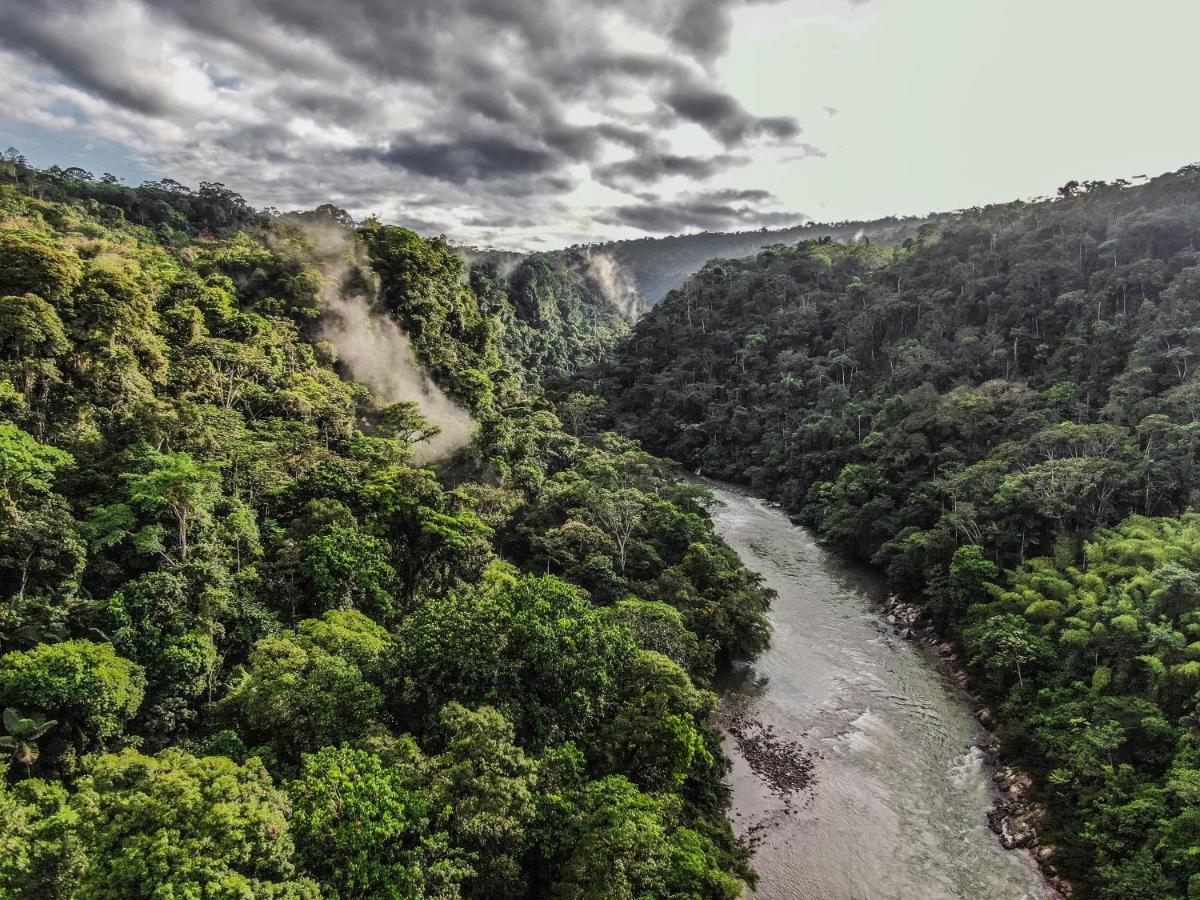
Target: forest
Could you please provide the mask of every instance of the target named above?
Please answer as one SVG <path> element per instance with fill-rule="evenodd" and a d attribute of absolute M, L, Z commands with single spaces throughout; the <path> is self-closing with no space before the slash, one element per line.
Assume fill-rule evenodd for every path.
<path fill-rule="evenodd" d="M 1200 896 L 1200 520 L 1194 512 L 1200 489 L 1200 167 L 1192 167 L 1138 183 L 1067 183 L 1054 199 L 974 209 L 923 225 L 899 246 L 818 239 L 771 247 L 747 259 L 712 261 L 641 319 L 614 357 L 561 388 L 565 396 L 604 395 L 610 423 L 654 452 L 778 500 L 833 547 L 883 570 L 896 593 L 920 602 L 925 615 L 968 659 L 974 688 L 994 710 L 1003 758 L 1027 770 L 1047 811 L 1042 840 L 1054 850 L 1047 867 L 1070 878 L 1079 897 L 1157 900 Z"/>
<path fill-rule="evenodd" d="M 850 221 L 834 223 L 811 222 L 786 228 L 736 232 L 704 232 L 658 237 L 647 237 L 606 242 L 596 245 L 596 250 L 609 255 L 628 271 L 637 288 L 651 306 L 656 304 L 712 259 L 753 256 L 766 247 L 824 238 L 844 242 L 852 242 L 865 237 L 876 243 L 897 244 L 915 235 L 921 225 L 948 217 L 949 213 L 934 216 L 891 217 L 868 221 Z M 580 248 L 571 248 L 563 254 L 578 252 Z"/>
<path fill-rule="evenodd" d="M 257 211 L 219 183 L 193 189 L 169 180 L 133 187 L 77 169 L 34 169 L 12 153 L 0 165 L 0 698 L 6 771 L 0 782 L 0 897 L 31 898 L 733 897 L 756 878 L 726 819 L 725 759 L 713 720 L 717 668 L 766 645 L 769 593 L 715 533 L 706 512 L 710 497 L 628 438 L 604 429 L 602 400 L 576 395 L 552 404 L 540 386 L 602 359 L 628 331 L 627 312 L 606 302 L 601 284 L 557 257 L 466 262 L 446 241 L 371 220 L 358 224 L 330 205 L 302 215 Z M 377 390 L 378 372 L 338 337 L 348 328 L 416 356 L 408 398 Z M 470 428 L 437 459 L 427 449 L 453 422 Z"/>

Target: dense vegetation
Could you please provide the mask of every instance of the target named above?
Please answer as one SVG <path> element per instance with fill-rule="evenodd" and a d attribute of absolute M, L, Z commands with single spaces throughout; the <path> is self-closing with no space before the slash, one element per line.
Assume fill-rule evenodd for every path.
<path fill-rule="evenodd" d="M 756 255 L 766 247 L 824 238 L 847 242 L 865 238 L 877 243 L 895 245 L 916 234 L 919 226 L 944 217 L 925 217 L 887 218 L 869 221 L 851 221 L 835 223 L 811 223 L 785 228 L 738 232 L 708 232 L 613 241 L 595 245 L 595 251 L 607 254 L 630 274 L 637 288 L 651 305 L 659 303 L 668 292 L 681 286 L 685 280 L 713 259 L 734 259 Z M 583 248 L 573 248 L 561 252 L 565 255 L 578 254 Z"/>
<path fill-rule="evenodd" d="M 629 331 L 629 324 L 642 310 L 636 297 L 625 309 L 608 286 L 597 278 L 584 252 L 566 251 L 554 254 L 537 254 L 513 259 L 511 254 L 476 254 L 467 257 L 470 283 L 475 295 L 498 318 L 504 330 L 507 344 L 522 362 L 521 371 L 527 383 L 538 384 L 542 378 L 559 378 L 571 375 L 582 366 L 599 363 Z"/>
<path fill-rule="evenodd" d="M 0 896 L 39 898 L 140 897 L 735 897 L 751 873 L 725 819 L 724 767 L 707 682 L 719 662 L 763 646 L 768 595 L 711 528 L 703 496 L 625 438 L 596 431 L 597 402 L 573 397 L 556 413 L 533 387 L 596 342 L 588 322 L 566 317 L 555 349 L 530 344 L 526 318 L 496 285 L 468 284 L 462 262 L 445 242 L 371 221 L 355 230 L 336 209 L 282 219 L 256 212 L 218 185 L 194 192 L 169 182 L 132 189 L 79 172 L 36 171 L 11 158 L 0 170 L 0 699 L 8 764 L 0 785 Z M 414 463 L 414 445 L 435 430 L 407 401 L 385 407 L 349 374 L 320 330 L 330 292 L 365 293 L 407 332 L 420 358 L 479 424 L 471 444 L 433 470 Z M 312 219 L 350 239 L 338 267 L 313 242 Z"/>
<path fill-rule="evenodd" d="M 1200 897 L 1200 522 L 1195 515 L 1200 388 L 1200 169 L 1191 168 L 1139 185 L 1067 184 L 1055 201 L 985 208 L 927 225 L 898 248 L 819 241 L 769 248 L 750 260 L 711 263 L 640 321 L 617 360 L 590 375 L 586 387 L 599 383 L 620 426 L 650 449 L 776 497 L 835 545 L 885 569 L 896 589 L 922 601 L 930 618 L 963 646 L 986 698 L 998 706 L 1004 753 L 1031 771 L 1049 811 L 1044 836 L 1060 848 L 1052 863 L 1077 884 L 1082 895 L 1121 899 Z"/>

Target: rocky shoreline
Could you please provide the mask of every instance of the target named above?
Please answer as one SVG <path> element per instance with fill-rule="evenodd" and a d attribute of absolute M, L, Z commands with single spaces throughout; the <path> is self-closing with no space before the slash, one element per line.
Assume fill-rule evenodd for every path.
<path fill-rule="evenodd" d="M 1041 870 L 1053 898 L 1070 898 L 1074 887 L 1056 872 L 1053 863 L 1056 847 L 1041 842 L 1039 829 L 1046 815 L 1046 809 L 1032 798 L 1033 780 L 1028 774 L 1001 764 L 997 756 L 998 741 L 993 732 L 996 716 L 971 692 L 969 677 L 953 645 L 940 639 L 932 627 L 924 621 L 922 610 L 916 605 L 892 595 L 884 604 L 882 615 L 893 633 L 905 639 L 928 647 L 934 655 L 942 672 L 950 678 L 973 706 L 976 718 L 987 735 L 982 747 L 988 765 L 993 768 L 993 778 L 1000 796 L 987 814 L 988 824 L 1006 850 L 1026 849 Z"/>

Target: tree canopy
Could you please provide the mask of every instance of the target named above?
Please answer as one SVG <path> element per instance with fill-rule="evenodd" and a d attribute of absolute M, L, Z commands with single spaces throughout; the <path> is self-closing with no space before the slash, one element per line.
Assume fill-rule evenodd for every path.
<path fill-rule="evenodd" d="M 370 220 L 359 225 L 335 206 L 283 217 L 254 210 L 224 185 L 157 182 L 131 187 L 75 169 L 34 170 L 15 156 L 0 161 L 0 709 L 5 713 L 0 743 L 0 896 L 25 898 L 148 897 L 524 897 L 593 889 L 629 869 L 630 890 L 723 897 L 754 875 L 727 822 L 708 683 L 716 663 L 762 646 L 769 595 L 714 532 L 702 497 L 627 440 L 598 430 L 597 401 L 562 424 L 542 386 L 597 361 L 629 328 L 575 259 L 534 259 L 516 273 L 436 239 Z M 329 340 L 337 304 L 362 299 L 371 328 L 399 328 L 416 353 L 419 379 L 387 397 L 360 381 Z M 578 858 L 562 839 L 611 826 L 594 795 L 613 778 L 677 850 L 648 839 L 625 842 L 619 856 Z M 424 463 L 416 450 L 445 425 L 423 400 L 431 380 L 474 421 L 467 445 Z M 654 752 L 630 752 L 644 734 Z"/>

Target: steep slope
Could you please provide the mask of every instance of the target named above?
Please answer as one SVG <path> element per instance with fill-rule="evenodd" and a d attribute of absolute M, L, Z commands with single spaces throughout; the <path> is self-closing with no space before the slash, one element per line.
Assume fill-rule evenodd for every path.
<path fill-rule="evenodd" d="M 355 230 L 333 209 L 282 219 L 250 211 L 236 195 L 106 185 L 10 165 L 0 176 L 0 696 L 7 763 L 0 781 L 0 895 L 7 897 L 183 896 L 344 897 L 700 896 L 733 899 L 753 874 L 725 819 L 724 765 L 707 685 L 718 663 L 762 647 L 768 594 L 713 531 L 703 494 L 676 482 L 666 464 L 575 416 L 565 428 L 522 368 L 531 354 L 506 324 L 522 320 L 499 294 L 482 301 L 467 284 L 462 262 L 445 242 L 371 221 Z M 430 469 L 416 460 L 441 422 L 423 394 L 432 383 L 474 422 L 468 443 Z M 414 356 L 390 369 L 362 349 L 383 352 L 401 340 Z M 569 340 L 554 362 L 574 367 Z"/>
<path fill-rule="evenodd" d="M 641 298 L 625 285 L 614 284 L 614 275 L 596 266 L 588 255 L 579 251 L 512 258 L 506 255 L 467 256 L 471 289 L 499 320 L 505 344 L 523 376 L 535 386 L 544 378 L 568 377 L 586 365 L 593 365 L 607 356 L 642 310 Z"/>
<path fill-rule="evenodd" d="M 652 450 L 778 498 L 837 546 L 885 568 L 895 587 L 922 601 L 928 615 L 961 645 L 986 696 L 999 707 L 1005 752 L 1035 775 L 1039 799 L 1049 807 L 1042 840 L 1061 845 L 1051 865 L 1077 882 L 1087 897 L 1184 897 L 1200 877 L 1195 854 L 1200 751 L 1196 704 L 1200 673 L 1200 578 L 1193 508 L 1200 484 L 1196 452 L 1200 426 L 1200 169 L 1192 167 L 1141 185 L 1072 185 L 1054 202 L 989 207 L 923 228 L 897 248 L 816 241 L 769 249 L 748 260 L 712 262 L 639 322 L 617 358 L 580 383 L 601 389 L 619 426 Z"/>

